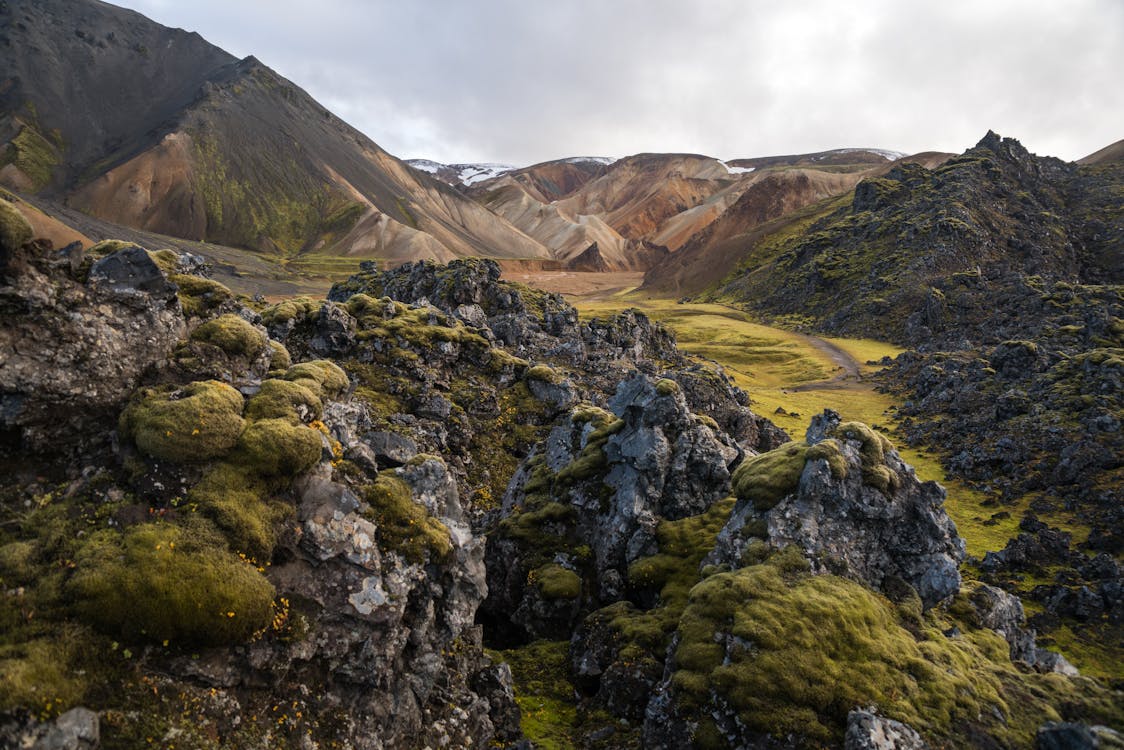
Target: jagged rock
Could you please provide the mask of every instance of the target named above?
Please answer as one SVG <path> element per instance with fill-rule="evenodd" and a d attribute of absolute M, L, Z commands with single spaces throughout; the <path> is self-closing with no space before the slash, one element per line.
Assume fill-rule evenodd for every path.
<path fill-rule="evenodd" d="M 135 244 L 114 252 L 94 262 L 89 272 L 89 284 L 94 288 L 107 290 L 120 294 L 141 293 L 151 295 L 155 298 L 168 299 L 175 294 L 177 288 L 164 274 L 144 249 Z"/>
<path fill-rule="evenodd" d="M 52 721 L 40 722 L 29 716 L 24 722 L 16 721 L 0 722 L 0 745 L 6 748 L 26 748 L 30 750 L 97 750 L 100 746 L 100 724 L 98 716 L 95 712 L 83 707 L 76 707 L 62 714 Z"/>
<path fill-rule="evenodd" d="M 1033 665 L 1036 660 L 1035 630 L 1025 628 L 1025 616 L 1021 601 L 1016 597 L 1002 590 L 982 583 L 971 594 L 969 598 L 977 617 L 978 624 L 998 632 L 1009 642 L 1011 659 Z"/>
<path fill-rule="evenodd" d="M 928 746 L 914 729 L 900 722 L 880 716 L 872 709 L 854 709 L 847 715 L 847 726 L 844 743 L 845 750 L 928 750 Z"/>
<path fill-rule="evenodd" d="M 1035 746 L 1037 750 L 1092 750 L 1096 748 L 1124 748 L 1124 734 L 1105 726 L 1091 726 L 1079 723 L 1067 722 L 1047 722 L 1037 732 Z"/>
<path fill-rule="evenodd" d="M 786 464 L 769 469 L 758 479 L 745 467 L 748 494 L 754 495 L 756 486 L 773 486 L 769 500 L 740 499 L 709 561 L 738 566 L 745 549 L 754 538 L 763 539 L 777 549 L 795 545 L 817 571 L 847 575 L 877 589 L 888 579 L 899 578 L 914 587 L 926 609 L 958 592 L 961 578 L 956 566 L 965 556 L 964 543 L 943 507 L 946 492 L 936 482 L 921 482 L 887 442 L 864 425 L 841 424 L 838 413 L 828 410 L 814 417 L 806 435 L 806 448 L 783 446 L 764 460 Z M 791 484 L 773 485 L 780 473 L 790 471 Z M 811 450 L 823 444 L 818 456 Z M 779 452 L 788 450 L 792 456 L 781 456 Z"/>
<path fill-rule="evenodd" d="M 348 354 L 356 343 L 356 321 L 341 305 L 326 302 L 321 306 L 316 323 L 315 335 L 309 342 L 309 349 L 318 356 L 338 356 Z"/>
<path fill-rule="evenodd" d="M 184 320 L 172 286 L 143 250 L 131 248 L 104 257 L 101 276 L 88 286 L 37 259 L 0 292 L 0 306 L 5 320 L 0 330 L 0 423 L 4 430 L 18 430 L 26 444 L 40 450 L 60 450 L 82 441 L 84 433 L 98 434 L 100 430 L 87 429 L 115 418 L 119 407 L 148 369 L 161 367 L 184 332 Z"/>
<path fill-rule="evenodd" d="M 713 429 L 691 413 L 677 383 L 637 374 L 620 384 L 609 405 L 611 412 L 576 407 L 570 419 L 554 428 L 548 438 L 514 475 L 502 504 L 510 529 L 527 522 L 536 529 L 533 533 L 571 541 L 553 559 L 544 559 L 544 550 L 515 536 L 493 535 L 487 551 L 490 591 L 484 615 L 504 620 L 499 629 L 511 628 L 509 613 L 518 613 L 514 621 L 522 635 L 567 634 L 581 613 L 588 612 L 592 603 L 608 604 L 624 597 L 629 564 L 655 551 L 655 531 L 661 519 L 678 519 L 699 513 L 729 493 L 730 469 L 742 454 L 726 434 Z M 575 586 L 567 596 L 547 596 L 532 579 L 545 566 L 574 567 Z M 545 500 L 535 487 L 538 461 L 551 476 L 550 505 L 540 521 L 534 514 Z M 579 563 L 573 559 L 576 548 L 588 549 Z"/>
<path fill-rule="evenodd" d="M 373 452 L 380 467 L 384 468 L 401 466 L 417 455 L 419 451 L 416 443 L 411 439 L 395 432 L 379 431 L 363 433 L 362 440 Z"/>

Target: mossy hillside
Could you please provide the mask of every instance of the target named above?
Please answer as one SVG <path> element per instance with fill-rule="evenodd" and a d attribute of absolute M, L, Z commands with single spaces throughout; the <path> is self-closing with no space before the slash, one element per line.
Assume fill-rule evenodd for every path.
<path fill-rule="evenodd" d="M 220 463 L 208 469 L 200 481 L 191 488 L 187 496 L 187 507 L 190 512 L 197 511 L 213 521 L 223 535 L 230 550 L 262 563 L 268 562 L 272 557 L 277 540 L 276 524 L 293 515 L 293 507 L 287 503 L 271 500 L 271 483 L 238 461 Z"/>
<path fill-rule="evenodd" d="M 119 419 L 119 430 L 123 437 L 132 439 L 143 453 L 151 457 L 180 463 L 203 462 L 225 455 L 236 444 L 244 426 L 242 416 L 243 402 L 242 395 L 230 386 L 216 381 L 203 381 L 181 387 L 163 386 L 141 389 L 133 397 Z"/>
<path fill-rule="evenodd" d="M 32 240 L 33 231 L 30 225 L 20 211 L 7 200 L 0 198 L 0 248 L 7 250 L 13 250 L 21 247 Z"/>
<path fill-rule="evenodd" d="M 145 524 L 120 532 L 112 530 L 97 532 L 78 554 L 74 576 L 68 586 L 74 597 L 77 614 L 100 629 L 130 641 L 173 642 L 184 645 L 211 646 L 241 643 L 268 626 L 272 618 L 273 587 L 253 566 L 224 549 L 200 543 L 181 528 L 166 524 Z"/>
<path fill-rule="evenodd" d="M 445 558 L 453 549 L 448 529 L 441 521 L 431 516 L 425 507 L 414 500 L 409 485 L 399 477 L 383 473 L 364 491 L 364 497 L 369 507 L 364 512 L 376 525 L 379 544 L 382 549 L 398 552 L 409 561 L 418 563 Z"/>
<path fill-rule="evenodd" d="M 976 725 L 994 736 L 1005 746 L 1030 746 L 1040 723 L 1063 717 L 1119 721 L 1121 709 L 1110 693 L 1089 680 L 1021 672 L 1009 661 L 1007 644 L 999 634 L 956 621 L 963 634 L 951 638 L 943 634 L 950 624 L 946 616 L 934 611 L 913 632 L 902 625 L 917 614 L 900 611 L 892 603 L 856 583 L 829 575 L 813 576 L 767 563 L 709 577 L 693 588 L 678 629 L 681 639 L 676 651 L 673 684 L 681 703 L 707 722 L 708 707 L 715 698 L 722 700 L 752 732 L 805 737 L 808 747 L 841 741 L 848 711 L 858 705 L 876 705 L 883 714 L 910 724 L 928 737 L 957 745 L 968 742 Z"/>
<path fill-rule="evenodd" d="M 29 179 L 31 192 L 37 192 L 50 184 L 54 170 L 60 164 L 59 145 L 48 140 L 32 125 L 24 123 L 17 134 L 8 144 L 4 152 L 0 157 L 0 168 L 12 163 Z"/>
<path fill-rule="evenodd" d="M 268 344 L 266 335 L 240 316 L 235 314 L 226 314 L 198 326 L 191 334 L 191 340 L 216 346 L 229 356 L 253 358 Z"/>

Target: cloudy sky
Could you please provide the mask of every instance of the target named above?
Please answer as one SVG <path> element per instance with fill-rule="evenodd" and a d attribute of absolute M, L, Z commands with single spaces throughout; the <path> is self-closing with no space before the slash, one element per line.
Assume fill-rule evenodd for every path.
<path fill-rule="evenodd" d="M 191 0 L 114 0 L 164 24 L 192 30 L 239 57 L 251 54 L 293 81 L 396 156 L 444 161 L 491 161 L 521 165 L 572 155 L 621 156 L 645 151 L 692 152 L 730 158 L 866 146 L 905 151 L 963 151 L 990 130 L 1018 138 L 1032 151 L 1074 160 L 1124 137 L 1124 2 L 1120 0 L 786 0 Z"/>

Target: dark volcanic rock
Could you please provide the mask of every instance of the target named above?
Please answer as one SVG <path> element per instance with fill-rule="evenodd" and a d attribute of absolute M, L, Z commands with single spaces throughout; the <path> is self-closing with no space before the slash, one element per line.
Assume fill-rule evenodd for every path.
<path fill-rule="evenodd" d="M 964 543 L 944 509 L 945 490 L 934 482 L 921 482 L 887 442 L 865 426 L 851 427 L 841 423 L 838 414 L 829 410 L 813 419 L 807 435 L 807 445 L 812 447 L 830 441 L 824 458 L 808 458 L 793 488 L 765 509 L 760 501 L 740 500 L 721 535 L 713 559 L 735 565 L 752 539 L 762 538 L 778 549 L 794 544 L 817 570 L 847 575 L 878 589 L 888 580 L 899 578 L 914 587 L 927 609 L 957 592 L 961 583 L 957 565 L 965 557 Z M 749 532 L 761 528 L 765 534 Z"/>
<path fill-rule="evenodd" d="M 844 750 L 928 750 L 929 745 L 923 741 L 914 729 L 900 722 L 879 716 L 876 711 L 869 709 L 855 709 L 848 714 L 844 746 Z"/>

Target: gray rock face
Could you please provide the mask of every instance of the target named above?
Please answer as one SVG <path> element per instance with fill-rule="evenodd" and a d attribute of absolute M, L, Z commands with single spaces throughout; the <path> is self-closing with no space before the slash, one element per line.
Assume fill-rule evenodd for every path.
<path fill-rule="evenodd" d="M 945 490 L 935 482 L 920 482 L 894 450 L 886 450 L 878 465 L 896 475 L 897 481 L 883 490 L 868 482 L 872 458 L 863 456 L 864 446 L 860 435 L 839 433 L 839 415 L 829 410 L 813 419 L 806 440 L 810 446 L 834 438 L 846 468 L 845 476 L 837 477 L 826 458 L 807 460 L 795 489 L 767 510 L 759 510 L 750 502 L 741 500 L 721 534 L 712 560 L 737 566 L 743 552 L 755 535 L 749 531 L 765 527 L 767 542 L 778 549 L 796 544 L 816 571 L 844 574 L 879 590 L 885 580 L 902 579 L 916 589 L 926 609 L 958 592 L 961 581 L 957 565 L 965 557 L 964 543 L 944 509 Z"/>
<path fill-rule="evenodd" d="M 337 304 L 326 302 L 321 306 L 317 321 L 315 334 L 309 342 L 309 349 L 319 356 L 336 356 L 348 352 L 355 345 L 356 337 L 356 321 L 343 307 Z"/>
<path fill-rule="evenodd" d="M 1035 746 L 1037 750 L 1092 750 L 1096 748 L 1117 748 L 1124 747 L 1124 735 L 1108 727 L 1100 726 L 1091 726 L 1079 723 L 1063 723 L 1047 722 L 1037 732 Z"/>
<path fill-rule="evenodd" d="M 76 707 L 62 714 L 52 721 L 40 722 L 30 717 L 22 722 L 14 721 L 0 722 L 0 743 L 6 748 L 26 748 L 30 750 L 96 750 L 100 745 L 100 725 L 98 716 L 95 712 L 83 707 Z"/>
<path fill-rule="evenodd" d="M 541 534 L 572 539 L 571 549 L 589 549 L 580 565 L 574 564 L 572 552 L 560 553 L 554 563 L 585 570 L 581 599 L 543 600 L 537 589 L 526 582 L 533 565 L 528 560 L 539 556 L 541 551 L 518 540 L 495 535 L 488 547 L 488 565 L 491 593 L 485 608 L 493 617 L 514 623 L 533 637 L 558 637 L 570 632 L 580 613 L 624 598 L 629 564 L 656 551 L 656 529 L 661 519 L 678 519 L 698 514 L 729 493 L 730 470 L 743 453 L 727 435 L 710 427 L 690 411 L 678 386 L 670 380 L 658 381 L 639 373 L 620 385 L 610 403 L 611 418 L 599 428 L 577 416 L 557 426 L 513 478 L 503 501 L 503 514 L 516 517 L 528 504 L 528 488 L 533 480 L 532 465 L 541 462 L 557 478 L 549 495 L 564 516 L 540 526 Z"/>
<path fill-rule="evenodd" d="M 928 750 L 928 746 L 914 729 L 900 722 L 879 716 L 873 709 L 854 709 L 848 715 L 844 746 L 844 750 Z"/>
<path fill-rule="evenodd" d="M 184 332 L 185 323 L 174 289 L 143 250 L 130 247 L 101 259 L 99 275 L 92 274 L 90 284 L 81 284 L 66 273 L 37 261 L 0 290 L 0 312 L 5 322 L 0 328 L 0 427 L 19 430 L 26 444 L 37 449 L 57 450 L 74 444 L 87 428 L 113 418 L 146 369 L 162 366 Z"/>
<path fill-rule="evenodd" d="M 413 440 L 400 434 L 386 431 L 374 431 L 363 434 L 362 440 L 373 452 L 378 462 L 380 467 L 392 467 L 401 466 L 418 454 L 418 446 Z"/>
<path fill-rule="evenodd" d="M 968 598 L 975 611 L 979 625 L 997 631 L 1009 642 L 1011 659 L 1034 665 L 1036 652 L 1034 629 L 1025 628 L 1025 616 L 1021 601 L 1016 597 L 1000 589 L 984 584 L 977 587 Z"/>

